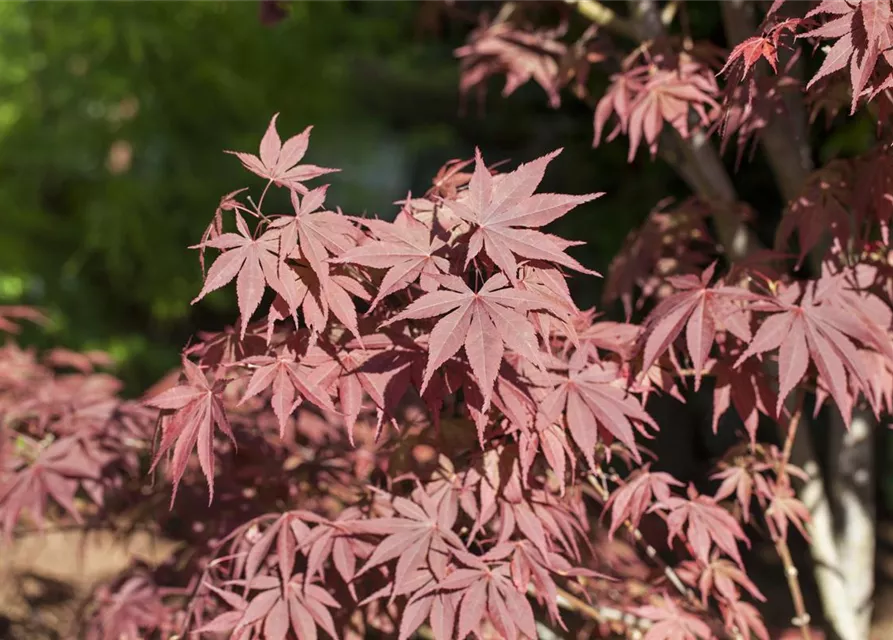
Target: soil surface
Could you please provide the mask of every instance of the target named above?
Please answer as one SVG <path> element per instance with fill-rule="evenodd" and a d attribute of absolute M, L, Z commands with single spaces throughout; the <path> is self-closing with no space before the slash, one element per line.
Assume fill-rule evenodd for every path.
<path fill-rule="evenodd" d="M 148 533 L 138 532 L 122 537 L 110 531 L 90 531 L 69 530 L 31 534 L 0 547 L 0 640 L 72 640 L 76 638 L 84 607 L 96 585 L 115 577 L 134 561 L 140 561 L 154 567 L 166 558 L 176 547 L 172 542 L 159 539 Z"/>

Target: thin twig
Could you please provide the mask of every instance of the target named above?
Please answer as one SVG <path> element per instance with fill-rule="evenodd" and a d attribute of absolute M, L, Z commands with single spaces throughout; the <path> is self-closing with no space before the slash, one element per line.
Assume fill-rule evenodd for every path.
<path fill-rule="evenodd" d="M 623 524 L 626 529 L 636 543 L 640 545 L 649 559 L 660 566 L 667 579 L 680 594 L 696 607 L 703 610 L 703 605 L 694 592 L 685 585 L 674 569 L 661 558 L 655 548 L 646 541 L 640 529 L 633 524 L 630 520 L 626 519 Z M 607 502 L 610 496 L 606 487 L 598 481 L 594 474 L 587 474 L 587 480 L 603 501 Z"/>
<path fill-rule="evenodd" d="M 563 589 L 557 588 L 557 604 L 564 609 L 578 613 L 598 623 L 615 622 L 622 624 L 627 630 L 640 632 L 649 629 L 652 625 L 652 621 L 634 615 L 617 608 L 600 605 L 592 605 Z"/>
<path fill-rule="evenodd" d="M 806 609 L 796 566 L 793 561 L 787 541 L 770 521 L 769 526 L 770 536 L 783 565 L 786 579 L 793 603 L 796 615 L 791 622 L 795 627 L 799 627 L 803 640 L 811 640 L 811 634 L 809 625 L 810 617 Z M 788 423 L 788 427 L 783 449 L 776 471 L 780 483 L 788 483 L 787 467 L 796 434 L 803 413 L 803 392 L 799 391 L 796 408 Z"/>

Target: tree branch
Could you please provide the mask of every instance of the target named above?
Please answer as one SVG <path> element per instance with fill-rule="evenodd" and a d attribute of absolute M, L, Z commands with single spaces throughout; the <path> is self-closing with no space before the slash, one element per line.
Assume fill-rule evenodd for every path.
<path fill-rule="evenodd" d="M 609 30 L 619 35 L 632 39 L 637 39 L 637 33 L 634 25 L 624 18 L 620 17 L 612 10 L 597 0 L 565 0 L 566 3 L 576 7 L 577 11 L 592 22 Z"/>
<path fill-rule="evenodd" d="M 768 163 L 774 175 L 783 199 L 787 202 L 797 197 L 804 182 L 814 168 L 808 137 L 806 112 L 801 93 L 797 91 L 789 91 L 784 95 L 785 111 L 772 114 L 767 124 L 759 133 L 759 139 Z M 728 0 L 721 3 L 722 15 L 728 45 L 732 47 L 753 36 L 757 29 L 753 4 L 747 0 Z M 779 66 L 786 67 L 795 52 L 779 49 Z M 755 77 L 761 75 L 761 70 L 758 66 L 754 71 Z"/>

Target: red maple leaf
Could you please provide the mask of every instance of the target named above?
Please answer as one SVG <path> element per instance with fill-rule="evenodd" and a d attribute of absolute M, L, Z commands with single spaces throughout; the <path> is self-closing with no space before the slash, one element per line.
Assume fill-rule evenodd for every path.
<path fill-rule="evenodd" d="M 809 541 L 810 537 L 806 531 L 805 524 L 811 520 L 810 512 L 804 504 L 796 498 L 795 494 L 788 482 L 771 484 L 770 503 L 765 512 L 766 517 L 773 523 L 782 539 L 787 539 L 788 524 L 792 522 L 805 540 Z"/>
<path fill-rule="evenodd" d="M 506 75 L 506 83 L 502 93 L 503 97 L 507 97 L 532 78 L 547 92 L 551 107 L 556 108 L 560 105 L 559 61 L 566 55 L 567 47 L 555 38 L 562 34 L 557 30 L 528 31 L 506 22 L 498 22 L 490 25 L 483 25 L 473 32 L 468 44 L 456 49 L 455 54 L 461 61 L 462 70 L 459 90 L 464 94 L 477 86 L 483 90 L 489 77 L 499 74 Z"/>
<path fill-rule="evenodd" d="M 417 592 L 407 606 L 401 626 L 401 639 L 407 638 L 429 614 L 433 616 L 435 599 L 438 594 L 456 593 L 452 602 L 457 610 L 448 623 L 438 622 L 440 628 L 451 632 L 457 624 L 457 633 L 450 633 L 442 638 L 466 638 L 470 632 L 478 634 L 485 614 L 501 636 L 510 640 L 517 640 L 519 632 L 529 638 L 537 637 L 535 620 L 531 606 L 525 595 L 516 588 L 511 579 L 510 566 L 507 562 L 498 562 L 497 558 L 513 551 L 513 545 L 501 545 L 502 549 L 495 548 L 481 557 L 458 551 L 457 556 L 467 567 L 457 568 L 443 579 Z"/>
<path fill-rule="evenodd" d="M 281 432 L 284 432 L 286 422 L 291 414 L 305 398 L 309 399 L 318 407 L 335 411 L 327 393 L 317 385 L 310 375 L 313 370 L 310 366 L 313 359 L 305 358 L 298 359 L 294 351 L 286 347 L 277 356 L 251 356 L 238 363 L 252 367 L 254 371 L 241 400 L 240 405 L 266 389 L 272 387 L 272 409 L 279 422 Z M 318 352 L 317 361 L 321 361 L 327 356 L 322 352 Z"/>
<path fill-rule="evenodd" d="M 717 556 L 715 552 L 711 561 L 703 567 L 699 562 L 687 561 L 676 570 L 681 578 L 691 584 L 696 584 L 702 596 L 702 603 L 707 607 L 708 597 L 715 592 L 728 601 L 736 601 L 740 599 L 739 586 L 747 591 L 752 597 L 761 602 L 765 602 L 766 598 L 741 568 L 728 560 Z"/>
<path fill-rule="evenodd" d="M 694 495 L 689 499 L 673 496 L 662 502 L 653 505 L 650 511 L 666 507 L 670 510 L 667 516 L 668 536 L 668 545 L 672 545 L 673 540 L 685 530 L 685 538 L 691 546 L 696 558 L 707 564 L 710 562 L 711 549 L 715 546 L 736 561 L 740 567 L 744 565 L 738 547 L 739 540 L 749 545 L 749 541 L 735 518 L 708 496 Z M 691 486 L 689 493 L 694 494 Z"/>
<path fill-rule="evenodd" d="M 698 277 L 691 275 L 672 277 L 668 279 L 679 292 L 663 300 L 651 313 L 645 323 L 641 339 L 644 343 L 643 370 L 648 370 L 686 328 L 686 343 L 695 373 L 695 390 L 699 387 L 703 371 L 718 330 L 726 329 L 746 343 L 751 337 L 748 319 L 743 309 L 734 303 L 738 301 L 759 299 L 756 295 L 737 287 L 719 286 L 710 288 L 709 283 L 713 276 L 715 261 Z"/>
<path fill-rule="evenodd" d="M 291 202 L 296 215 L 278 217 L 270 224 L 271 228 L 281 229 L 281 244 L 280 255 L 283 260 L 292 257 L 303 259 L 317 275 L 322 282 L 326 282 L 329 274 L 327 261 L 330 256 L 340 256 L 355 246 L 358 232 L 347 216 L 330 211 L 318 210 L 322 207 L 328 187 L 320 187 L 309 192 L 301 199 L 295 191 L 291 192 Z M 299 249 L 299 254 L 295 255 L 295 248 Z"/>
<path fill-rule="evenodd" d="M 99 589 L 95 597 L 99 609 L 91 624 L 87 636 L 87 640 L 118 640 L 122 638 L 140 638 L 160 630 L 170 617 L 170 613 L 163 604 L 159 588 L 146 576 L 136 576 L 127 579 L 114 590 L 103 587 Z"/>
<path fill-rule="evenodd" d="M 507 347 L 530 362 L 539 363 L 538 344 L 534 327 L 523 314 L 534 308 L 547 309 L 552 305 L 538 294 L 511 287 L 505 275 L 498 273 L 486 281 L 476 293 L 460 278 L 453 276 L 442 276 L 440 281 L 444 288 L 424 295 L 412 303 L 400 313 L 385 322 L 383 327 L 398 321 L 442 316 L 432 329 L 428 342 L 428 358 L 422 385 L 423 392 L 434 372 L 463 347 L 484 399 L 484 413 L 489 406 L 498 372 Z"/>
<path fill-rule="evenodd" d="M 211 384 L 198 366 L 184 357 L 182 361 L 182 368 L 186 378 L 185 382 L 145 401 L 146 405 L 174 412 L 164 417 L 162 424 L 162 438 L 152 465 L 153 470 L 165 453 L 173 448 L 173 486 L 171 506 L 175 500 L 178 486 L 193 448 L 197 447 L 200 465 L 209 485 L 209 504 L 213 499 L 214 475 L 214 458 L 213 446 L 215 425 L 225 433 L 231 441 L 235 441 L 223 404 L 218 395 L 226 386 L 227 380 L 218 380 Z"/>
<path fill-rule="evenodd" d="M 664 596 L 661 606 L 651 605 L 634 608 L 633 613 L 655 622 L 644 635 L 642 640 L 697 640 L 714 637 L 710 627 L 703 621 L 682 609 L 668 597 Z"/>
<path fill-rule="evenodd" d="M 852 90 L 851 115 L 855 112 L 856 106 L 869 82 L 877 64 L 879 55 L 883 56 L 889 64 L 893 65 L 893 14 L 889 0 L 822 0 L 819 6 L 808 12 L 807 18 L 822 14 L 831 14 L 835 17 L 819 27 L 796 37 L 801 38 L 813 37 L 837 39 L 827 53 L 822 65 L 806 86 L 807 90 L 820 79 L 849 66 L 850 80 Z"/>
<path fill-rule="evenodd" d="M 650 464 L 646 464 L 638 471 L 628 478 L 625 484 L 613 491 L 605 505 L 605 509 L 611 508 L 612 512 L 609 536 L 612 536 L 622 523 L 629 521 L 633 527 L 638 527 L 642 517 L 654 502 L 665 502 L 670 498 L 673 485 L 683 487 L 682 483 L 666 472 L 650 472 Z"/>
<path fill-rule="evenodd" d="M 244 338 L 248 323 L 261 301 L 266 283 L 278 291 L 282 290 L 279 278 L 279 230 L 268 230 L 255 239 L 241 215 L 237 210 L 236 219 L 238 233 L 225 233 L 194 247 L 202 249 L 209 247 L 223 250 L 208 270 L 202 290 L 192 302 L 193 305 L 211 292 L 224 286 L 237 277 L 237 295 L 241 319 L 241 337 Z"/>
<path fill-rule="evenodd" d="M 0 484 L 0 518 L 5 535 L 10 536 L 22 510 L 26 508 L 38 525 L 42 528 L 48 497 L 52 499 L 79 524 L 82 520 L 75 502 L 75 494 L 84 483 L 99 480 L 108 457 L 93 447 L 87 449 L 79 437 L 69 436 L 54 441 L 47 446 L 36 443 L 37 453 L 32 463 L 24 465 L 12 459 L 11 472 Z"/>
<path fill-rule="evenodd" d="M 822 380 L 828 387 L 846 423 L 849 424 L 854 399 L 847 386 L 847 372 L 862 392 L 870 399 L 871 395 L 864 363 L 850 338 L 865 337 L 867 332 L 841 308 L 821 298 L 816 299 L 816 287 L 793 284 L 769 302 L 771 311 L 776 311 L 762 322 L 747 349 L 740 357 L 737 364 L 754 355 L 778 348 L 779 386 L 776 413 L 780 415 L 782 405 L 787 396 L 799 383 L 806 373 L 811 359 Z"/>
<path fill-rule="evenodd" d="M 719 73 L 725 73 L 728 69 L 739 61 L 743 63 L 743 69 L 742 73 L 746 75 L 753 66 L 761 59 L 765 59 L 772 67 L 773 71 L 777 71 L 777 47 L 770 37 L 763 35 L 749 38 L 738 44 L 731 52 L 725 66 Z"/>
<path fill-rule="evenodd" d="M 278 185 L 304 193 L 308 191 L 302 182 L 340 170 L 310 165 L 299 165 L 307 150 L 312 126 L 308 126 L 302 133 L 292 137 L 282 143 L 277 131 L 276 123 L 279 113 L 272 117 L 261 143 L 259 156 L 241 152 L 227 151 L 240 159 L 246 169 Z"/>
<path fill-rule="evenodd" d="M 565 253 L 563 249 L 574 244 L 532 229 L 552 222 L 580 204 L 596 199 L 604 194 L 598 193 L 577 196 L 542 193 L 533 193 L 542 180 L 547 166 L 562 150 L 557 151 L 522 165 L 514 171 L 494 178 L 483 163 L 480 151 L 476 148 L 475 169 L 464 200 L 450 201 L 446 204 L 460 218 L 472 225 L 473 230 L 469 239 L 465 265 L 469 264 L 482 250 L 514 285 L 517 281 L 518 265 L 515 256 L 554 263 L 584 273 L 594 274 Z"/>
<path fill-rule="evenodd" d="M 754 637 L 760 640 L 769 640 L 770 636 L 768 631 L 757 608 L 750 603 L 738 600 L 723 602 L 724 619 L 727 629 L 734 629 L 745 637 Z M 797 629 L 796 636 L 802 636 L 802 631 Z M 780 639 L 786 637 L 782 635 Z M 812 635 L 816 635 L 813 631 Z"/>
<path fill-rule="evenodd" d="M 363 225 L 371 229 L 378 239 L 349 250 L 329 262 L 358 264 L 369 267 L 388 270 L 378 286 L 378 293 L 370 306 L 371 310 L 385 297 L 410 285 L 418 279 L 423 291 L 434 291 L 438 285 L 435 275 L 448 273 L 450 266 L 446 257 L 436 254 L 447 245 L 443 239 L 438 237 L 426 226 L 403 209 L 393 223 L 370 219 L 360 221 Z"/>
<path fill-rule="evenodd" d="M 716 434 L 720 419 L 732 406 L 741 419 L 752 442 L 756 442 L 760 414 L 775 418 L 776 414 L 777 395 L 772 389 L 760 364 L 753 360 L 744 361 L 735 367 L 725 358 L 721 357 L 708 369 L 715 377 L 713 400 L 713 410 L 712 427 Z"/>
<path fill-rule="evenodd" d="M 233 637 L 242 637 L 247 633 L 256 638 L 260 633 L 268 640 L 286 640 L 290 630 L 301 640 L 317 640 L 319 627 L 334 639 L 339 637 L 330 610 L 340 608 L 338 602 L 323 588 L 317 584 L 306 584 L 302 574 L 296 574 L 286 581 L 270 575 L 260 575 L 249 581 L 230 581 L 233 586 L 244 584 L 250 591 L 258 591 L 249 599 L 243 598 L 230 591 L 226 591 L 207 585 L 233 609 L 220 615 L 197 631 L 204 632 L 232 632 Z"/>
<path fill-rule="evenodd" d="M 572 437 L 591 467 L 595 468 L 594 454 L 600 432 L 618 440 L 626 446 L 636 459 L 641 460 L 635 442 L 634 427 L 644 433 L 644 424 L 657 430 L 657 425 L 645 411 L 634 395 L 628 394 L 619 377 L 619 368 L 616 363 L 604 362 L 586 366 L 580 363 L 572 364 L 567 376 L 554 376 L 555 386 L 539 405 L 540 419 L 546 424 L 559 422 L 563 412 Z"/>
<path fill-rule="evenodd" d="M 633 160 L 640 143 L 643 138 L 653 156 L 657 151 L 659 135 L 667 123 L 685 139 L 691 134 L 690 110 L 694 110 L 700 123 L 710 122 L 705 107 L 719 108 L 712 96 L 719 92 L 712 74 L 702 65 L 690 60 L 682 60 L 675 69 L 657 68 L 650 64 L 640 65 L 612 77 L 612 85 L 596 106 L 594 120 L 595 135 L 593 145 L 598 147 L 604 127 L 612 113 L 616 113 L 619 123 L 616 129 L 609 136 L 609 141 L 621 131 L 629 134 L 629 162 Z"/>
<path fill-rule="evenodd" d="M 452 492 L 448 493 L 446 498 L 439 501 L 420 489 L 413 493 L 413 501 L 398 497 L 394 498 L 393 507 L 400 517 L 376 519 L 364 523 L 363 529 L 387 534 L 355 576 L 360 576 L 376 566 L 397 559 L 393 580 L 395 589 L 400 590 L 415 575 L 416 571 L 429 565 L 435 574 L 443 577 L 450 554 L 450 547 L 463 549 L 465 545 L 452 530 L 458 514 L 458 505 Z"/>

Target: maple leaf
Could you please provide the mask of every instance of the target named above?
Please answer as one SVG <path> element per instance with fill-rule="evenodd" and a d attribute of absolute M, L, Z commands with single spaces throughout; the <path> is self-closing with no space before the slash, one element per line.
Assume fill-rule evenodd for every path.
<path fill-rule="evenodd" d="M 754 637 L 760 640 L 769 640 L 770 635 L 757 608 L 750 603 L 739 600 L 733 600 L 722 604 L 725 624 L 727 629 L 734 629 L 745 637 Z"/>
<path fill-rule="evenodd" d="M 680 576 L 689 583 L 697 585 L 702 597 L 702 603 L 707 606 L 708 596 L 714 592 L 728 601 L 733 602 L 740 599 L 738 586 L 744 589 L 753 597 L 761 602 L 766 602 L 765 597 L 742 569 L 728 560 L 717 557 L 715 552 L 711 561 L 705 567 L 694 561 L 688 561 L 676 569 Z"/>
<path fill-rule="evenodd" d="M 567 46 L 555 39 L 563 33 L 557 30 L 528 31 L 506 22 L 497 22 L 489 25 L 484 24 L 471 34 L 469 43 L 457 49 L 454 54 L 461 60 L 460 92 L 464 95 L 477 85 L 484 91 L 488 77 L 500 74 L 506 75 L 506 83 L 502 92 L 502 97 L 508 97 L 519 87 L 533 79 L 546 91 L 552 108 L 560 107 L 559 61 L 567 54 Z"/>
<path fill-rule="evenodd" d="M 687 524 L 685 538 L 690 545 L 696 557 L 707 565 L 710 561 L 710 551 L 714 545 L 733 559 L 739 566 L 743 565 L 737 542 L 739 540 L 749 545 L 749 541 L 737 521 L 712 498 L 701 495 L 694 495 L 691 499 L 672 496 L 666 500 L 651 507 L 649 511 L 665 507 L 670 510 L 667 516 L 668 536 L 668 546 L 679 535 Z"/>
<path fill-rule="evenodd" d="M 83 520 L 75 503 L 75 496 L 79 487 L 89 480 L 98 481 L 108 460 L 87 448 L 77 437 L 68 436 L 54 441 L 48 445 L 37 443 L 37 451 L 32 463 L 25 465 L 13 461 L 10 476 L 0 475 L 3 480 L 0 484 L 0 517 L 5 535 L 9 537 L 22 510 L 27 509 L 39 526 L 43 526 L 48 496 L 78 523 Z"/>
<path fill-rule="evenodd" d="M 612 513 L 609 535 L 611 538 L 622 523 L 628 521 L 633 527 L 638 528 L 642 517 L 654 502 L 665 503 L 671 495 L 671 487 L 675 486 L 682 487 L 682 483 L 666 472 L 650 472 L 650 464 L 645 464 L 612 493 L 605 505 L 606 510 L 610 508 Z"/>
<path fill-rule="evenodd" d="M 261 141 L 259 156 L 242 152 L 226 151 L 239 158 L 246 169 L 276 184 L 305 194 L 307 190 L 303 182 L 325 174 L 340 171 L 337 169 L 325 168 L 312 165 L 299 165 L 307 150 L 312 126 L 308 126 L 302 133 L 292 137 L 282 143 L 277 131 L 276 123 L 279 113 L 273 116 Z"/>
<path fill-rule="evenodd" d="M 723 357 L 708 368 L 715 377 L 713 400 L 713 412 L 712 423 L 713 433 L 717 432 L 720 419 L 732 406 L 741 419 L 752 442 L 756 442 L 760 414 L 776 419 L 777 395 L 770 386 L 760 363 L 753 360 L 748 360 L 734 367 Z"/>
<path fill-rule="evenodd" d="M 334 639 L 339 637 L 330 610 L 340 608 L 338 602 L 324 589 L 317 584 L 307 584 L 301 574 L 296 574 L 287 581 L 268 575 L 260 575 L 249 581 L 230 581 L 234 585 L 243 584 L 252 591 L 259 591 L 251 599 L 243 598 L 234 593 L 217 589 L 212 589 L 233 609 L 220 615 L 199 630 L 203 632 L 216 632 L 231 631 L 235 637 L 248 630 L 253 631 L 252 637 L 261 632 L 266 640 L 286 640 L 290 630 L 301 640 L 317 640 L 319 627 Z"/>
<path fill-rule="evenodd" d="M 472 177 L 472 173 L 463 170 L 475 162 L 473 158 L 464 160 L 460 159 L 453 159 L 447 162 L 440 168 L 432 181 L 432 185 L 426 193 L 424 197 L 433 199 L 442 198 L 448 200 L 454 200 L 458 195 L 459 189 L 465 187 Z M 405 203 L 408 205 L 413 201 Z"/>
<path fill-rule="evenodd" d="M 185 357 L 181 360 L 186 382 L 144 401 L 146 405 L 168 411 L 173 411 L 173 414 L 165 416 L 162 423 L 162 437 L 152 465 L 152 471 L 166 452 L 173 448 L 173 486 L 171 506 L 175 500 L 178 486 L 185 470 L 188 458 L 193 448 L 197 448 L 200 465 L 209 485 L 209 505 L 213 498 L 215 456 L 213 450 L 215 425 L 227 435 L 231 441 L 235 441 L 223 404 L 218 396 L 228 382 L 224 380 L 217 380 L 211 385 L 198 366 Z"/>
<path fill-rule="evenodd" d="M 371 229 L 379 239 L 350 250 L 329 262 L 360 264 L 364 266 L 388 270 L 378 287 L 378 292 L 370 306 L 370 311 L 385 297 L 410 285 L 418 279 L 423 291 L 430 292 L 438 287 L 437 280 L 432 276 L 448 273 L 450 266 L 449 261 L 441 255 L 434 255 L 446 246 L 445 240 L 435 236 L 429 228 L 414 218 L 405 208 L 392 223 L 369 219 L 360 222 Z"/>
<path fill-rule="evenodd" d="M 454 570 L 443 579 L 418 591 L 408 603 L 401 626 L 401 640 L 405 640 L 428 616 L 418 612 L 427 609 L 434 613 L 434 599 L 438 592 L 457 593 L 453 601 L 456 611 L 451 617 L 456 621 L 449 624 L 438 623 L 439 628 L 450 631 L 457 625 L 457 633 L 441 636 L 445 638 L 467 637 L 472 631 L 478 635 L 485 614 L 501 636 L 510 640 L 517 640 L 519 632 L 530 639 L 537 638 L 535 619 L 529 601 L 512 583 L 509 564 L 504 562 L 489 563 L 514 549 L 512 545 L 502 545 L 503 549 L 495 548 L 481 557 L 458 551 L 457 556 L 465 566 Z M 409 613 L 415 614 L 410 618 L 411 623 L 407 624 L 406 618 Z"/>
<path fill-rule="evenodd" d="M 340 256 L 356 245 L 357 230 L 346 216 L 330 211 L 318 210 L 322 207 L 328 187 L 320 187 L 309 192 L 301 199 L 296 192 L 291 191 L 291 201 L 295 216 L 280 216 L 271 223 L 271 228 L 281 229 L 281 245 L 280 254 L 283 260 L 294 255 L 295 249 L 299 247 L 300 253 L 295 256 L 304 259 L 324 284 L 328 280 L 329 271 L 326 263 L 330 255 Z"/>
<path fill-rule="evenodd" d="M 732 66 L 739 62 L 743 64 L 742 72 L 745 76 L 760 59 L 765 59 L 771 66 L 773 71 L 777 72 L 777 47 L 771 38 L 762 35 L 748 38 L 737 45 L 732 51 L 724 67 L 720 70 L 720 74 L 727 72 Z"/>
<path fill-rule="evenodd" d="M 395 497 L 392 505 L 400 517 L 378 519 L 365 523 L 365 528 L 388 533 L 387 537 L 382 540 L 356 575 L 360 576 L 378 565 L 397 559 L 393 580 L 396 589 L 401 589 L 408 579 L 412 578 L 416 571 L 429 564 L 435 575 L 444 575 L 450 547 L 462 549 L 465 545 L 452 529 L 458 514 L 457 504 L 452 493 L 448 494 L 448 499 L 437 501 L 422 490 L 417 490 L 413 495 L 414 500 Z"/>
<path fill-rule="evenodd" d="M 255 369 L 240 401 L 241 405 L 267 388 L 272 388 L 272 409 L 279 422 L 280 432 L 284 433 L 285 425 L 289 417 L 305 398 L 310 399 L 316 406 L 333 411 L 335 410 L 326 391 L 320 388 L 308 373 L 313 370 L 307 367 L 308 359 L 297 360 L 295 352 L 286 347 L 277 356 L 251 356 L 238 363 Z M 316 357 L 325 357 L 322 352 Z"/>
<path fill-rule="evenodd" d="M 668 597 L 664 596 L 662 606 L 650 605 L 637 607 L 633 610 L 635 614 L 655 622 L 644 634 L 643 640 L 695 640 L 712 638 L 713 634 L 707 624 L 698 618 L 682 609 Z"/>
<path fill-rule="evenodd" d="M 283 581 L 288 581 L 292 576 L 297 551 L 312 543 L 321 534 L 322 530 L 310 529 L 306 523 L 324 524 L 326 520 L 309 512 L 299 510 L 284 513 L 252 544 L 249 552 L 244 557 L 244 567 L 241 562 L 237 574 L 243 575 L 246 581 L 251 582 L 258 574 L 263 562 L 273 548 L 274 539 L 276 541 L 275 554 L 280 576 Z"/>
<path fill-rule="evenodd" d="M 751 501 L 755 487 L 759 496 L 770 496 L 771 492 L 769 482 L 757 471 L 764 471 L 772 467 L 766 464 L 760 464 L 752 468 L 738 465 L 732 466 L 711 476 L 711 479 L 722 481 L 714 496 L 714 500 L 720 502 L 734 493 L 738 504 L 742 510 L 743 522 L 749 522 Z"/>
<path fill-rule="evenodd" d="M 282 290 L 278 274 L 279 230 L 268 230 L 255 240 L 240 213 L 236 211 L 236 220 L 239 234 L 225 233 L 190 248 L 202 248 L 210 247 L 223 250 L 208 270 L 202 289 L 192 302 L 193 305 L 211 292 L 228 284 L 233 278 L 237 278 L 237 295 L 242 324 L 240 337 L 244 338 L 249 320 L 260 303 L 267 283 L 277 291 Z"/>
<path fill-rule="evenodd" d="M 517 283 L 518 265 L 515 256 L 552 263 L 584 273 L 595 274 L 563 252 L 569 244 L 553 236 L 533 230 L 559 218 L 577 206 L 600 197 L 602 192 L 578 196 L 542 193 L 533 194 L 544 177 L 546 166 L 560 153 L 560 149 L 521 166 L 513 172 L 501 175 L 496 180 L 484 165 L 479 149 L 476 149 L 475 167 L 464 201 L 450 201 L 446 204 L 461 219 L 472 225 L 473 230 L 469 239 L 465 263 L 466 267 L 482 250 L 513 284 Z"/>
<path fill-rule="evenodd" d="M 609 139 L 615 137 L 619 131 L 628 133 L 630 139 L 628 161 L 632 162 L 640 143 L 644 139 L 652 155 L 656 154 L 659 136 L 665 124 L 670 124 L 684 139 L 690 136 L 689 112 L 693 109 L 701 123 L 710 122 L 705 107 L 719 108 L 712 96 L 718 92 L 714 78 L 704 66 L 689 59 L 683 59 L 675 69 L 664 69 L 648 64 L 633 68 L 612 76 L 612 85 L 596 106 L 594 124 L 595 132 L 593 146 L 599 146 L 604 126 L 615 112 L 620 123 Z"/>
<path fill-rule="evenodd" d="M 651 313 L 645 323 L 642 336 L 643 348 L 643 370 L 648 370 L 686 328 L 686 343 L 695 373 L 695 391 L 699 388 L 703 371 L 718 330 L 726 329 L 745 342 L 750 340 L 750 329 L 747 317 L 741 307 L 736 306 L 735 301 L 758 300 L 758 296 L 738 287 L 719 286 L 712 288 L 708 285 L 714 274 L 715 261 L 699 276 L 678 276 L 668 279 L 679 292 L 662 301 Z"/>
<path fill-rule="evenodd" d="M 143 638 L 155 631 L 160 631 L 170 616 L 161 599 L 158 588 L 147 576 L 134 576 L 126 580 L 114 590 L 102 586 L 95 597 L 98 607 L 97 613 L 91 622 L 87 635 L 87 640 L 115 640 Z"/>
<path fill-rule="evenodd" d="M 537 294 L 512 287 L 504 274 L 496 274 L 487 280 L 477 292 L 472 291 L 462 279 L 454 276 L 443 276 L 440 281 L 444 288 L 424 295 L 413 302 L 403 311 L 386 321 L 383 326 L 404 320 L 442 316 L 431 331 L 428 343 L 428 358 L 422 383 L 422 392 L 426 388 L 434 372 L 463 347 L 484 399 L 484 413 L 489 406 L 498 372 L 507 347 L 530 362 L 537 363 L 539 359 L 539 349 L 534 327 L 523 314 L 532 309 L 549 309 L 550 303 Z"/>
<path fill-rule="evenodd" d="M 738 44 L 731 52 L 726 63 L 717 75 L 726 74 L 734 69 L 738 73 L 731 74 L 731 80 L 740 82 L 761 59 L 765 59 L 777 74 L 778 51 L 782 37 L 793 33 L 803 21 L 797 18 L 790 18 L 779 22 L 764 30 L 761 35 L 748 38 Z"/>
<path fill-rule="evenodd" d="M 567 376 L 555 376 L 556 385 L 542 401 L 539 408 L 539 419 L 548 424 L 558 422 L 563 412 L 571 435 L 592 469 L 595 468 L 594 454 L 599 432 L 606 433 L 620 441 L 640 461 L 640 456 L 635 443 L 634 427 L 644 433 L 644 425 L 657 429 L 657 425 L 634 396 L 628 394 L 619 379 L 619 368 L 615 363 L 606 362 L 593 364 L 587 367 L 581 363 L 572 364 Z"/>
<path fill-rule="evenodd" d="M 836 16 L 819 27 L 796 37 L 838 38 L 828 51 L 822 65 L 806 86 L 807 90 L 821 79 L 849 66 L 852 99 L 850 115 L 854 114 L 858 102 L 869 82 L 880 54 L 893 66 L 893 30 L 891 5 L 889 0 L 822 0 L 819 6 L 807 13 L 806 18 L 821 14 L 829 14 Z"/>
<path fill-rule="evenodd" d="M 810 537 L 806 531 L 805 524 L 811 520 L 810 512 L 805 505 L 797 499 L 793 490 L 788 483 L 771 483 L 770 503 L 765 512 L 766 517 L 772 521 L 783 539 L 787 539 L 788 524 L 792 522 L 805 540 L 810 541 Z"/>
<path fill-rule="evenodd" d="M 809 361 L 813 362 L 821 378 L 828 387 L 847 425 L 850 423 L 853 400 L 847 388 L 847 371 L 866 396 L 870 396 L 870 389 L 863 366 L 863 362 L 850 338 L 863 336 L 864 332 L 841 308 L 816 298 L 814 286 L 801 287 L 795 284 L 788 287 L 770 302 L 770 310 L 777 311 L 763 320 L 748 347 L 739 358 L 736 365 L 750 357 L 779 348 L 778 363 L 779 390 L 776 411 L 779 415 L 784 400 L 806 374 Z"/>

